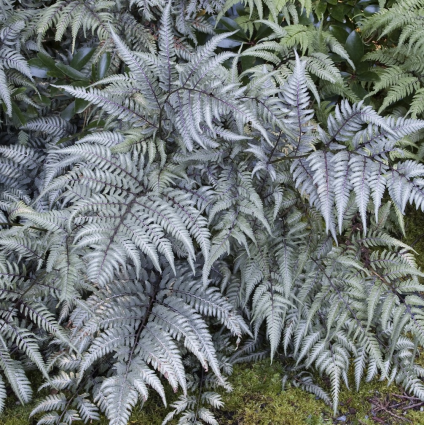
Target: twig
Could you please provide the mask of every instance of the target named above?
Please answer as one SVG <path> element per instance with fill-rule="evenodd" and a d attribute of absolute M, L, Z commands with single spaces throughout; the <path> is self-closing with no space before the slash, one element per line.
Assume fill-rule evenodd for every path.
<path fill-rule="evenodd" d="M 420 407 L 420 406 L 424 405 L 424 402 L 422 401 L 419 403 L 417 403 L 406 407 L 401 410 L 408 410 L 416 407 Z"/>
<path fill-rule="evenodd" d="M 309 156 L 309 154 L 304 154 L 306 155 L 289 156 L 281 157 L 277 159 L 270 162 L 270 164 L 272 164 L 280 162 L 285 160 L 298 159 L 305 158 Z"/>
<path fill-rule="evenodd" d="M 413 396 L 401 395 L 396 394 L 392 394 L 393 396 L 405 399 L 412 400 L 421 400 L 418 398 Z"/>
<path fill-rule="evenodd" d="M 378 422 L 381 423 L 385 424 L 384 420 L 381 419 L 375 416 L 373 416 L 373 420 Z"/>

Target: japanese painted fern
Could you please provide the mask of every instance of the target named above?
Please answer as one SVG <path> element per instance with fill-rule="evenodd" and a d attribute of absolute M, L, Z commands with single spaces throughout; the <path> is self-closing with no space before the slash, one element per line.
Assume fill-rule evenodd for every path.
<path fill-rule="evenodd" d="M 312 26 L 294 25 L 281 27 L 270 20 L 261 22 L 275 32 L 272 37 L 238 54 L 222 47 L 233 32 L 215 35 L 211 26 L 196 15 L 202 7 L 209 13 L 219 10 L 221 2 L 56 2 L 21 13 L 23 21 L 34 19 L 24 28 L 8 3 L 3 3 L 7 14 L 0 31 L 0 96 L 6 112 L 0 157 L 0 411 L 9 386 L 23 403 L 31 399 L 31 388 L 25 371 L 36 366 L 47 378 L 43 388 L 54 390 L 32 411 L 42 425 L 97 421 L 103 412 L 112 425 L 126 425 L 135 406 L 144 403 L 153 389 L 167 405 L 167 386 L 182 393 L 163 423 L 179 418 L 179 424 L 218 424 L 212 412 L 223 405 L 217 388 L 232 389 L 227 379 L 234 363 L 268 357 L 285 365 L 284 383 L 290 380 L 332 404 L 336 413 L 341 384 L 349 386 L 348 371 L 353 363 L 356 389 L 363 379 L 383 378 L 400 383 L 410 392 L 424 401 L 423 368 L 414 361 L 424 345 L 423 275 L 415 262 L 413 249 L 394 237 L 408 203 L 424 210 L 424 166 L 418 162 L 412 138 L 419 140 L 424 121 L 392 115 L 381 116 L 363 102 L 355 102 L 330 55 L 336 53 L 350 62 L 349 56 L 333 37 Z M 334 111 L 315 112 L 322 92 L 348 96 L 335 105 Z M 18 40 L 39 53 L 30 63 L 33 74 L 46 79 L 35 87 Z M 68 56 L 61 57 L 52 46 L 42 46 L 53 27 L 55 43 L 64 38 Z M 29 117 L 15 131 L 8 117 L 25 103 Z M 330 377 L 330 395 L 313 381 L 314 371 Z M 244 73 L 238 65 L 247 55 L 263 61 Z M 26 97 L 15 100 L 13 83 L 27 87 Z M 91 30 L 95 43 L 85 41 L 82 32 Z M 287 55 L 287 66 L 278 62 Z M 303 51 L 300 59 L 293 46 Z M 29 94 L 39 98 L 31 104 Z M 310 2 L 301 5 L 311 11 Z"/>

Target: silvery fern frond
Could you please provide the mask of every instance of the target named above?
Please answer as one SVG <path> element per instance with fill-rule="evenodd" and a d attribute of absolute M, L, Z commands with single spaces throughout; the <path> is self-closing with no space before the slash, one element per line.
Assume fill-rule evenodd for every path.
<path fill-rule="evenodd" d="M 47 333 L 62 341 L 64 345 L 68 344 L 67 333 L 58 323 L 48 300 L 49 296 L 57 300 L 60 286 L 54 287 L 54 282 L 50 287 L 48 277 L 39 269 L 44 260 L 39 253 L 43 242 L 39 231 L 27 229 L 23 230 L 15 227 L 10 230 L 1 230 L 0 235 L 0 260 L 1 294 L 0 301 L 2 312 L 0 322 L 1 355 L 2 359 L 0 366 L 10 385 L 16 395 L 22 403 L 27 403 L 32 398 L 32 390 L 23 366 L 12 354 L 17 352 L 27 358 L 48 378 L 48 369 L 41 351 L 41 344 Z M 0 404 L 4 407 L 4 398 L 7 394 L 2 392 Z M 21 263 L 22 257 L 25 261 L 25 267 Z"/>
<path fill-rule="evenodd" d="M 112 83 L 101 89 L 91 87 L 87 89 L 78 87 L 61 86 L 70 94 L 100 107 L 110 115 L 138 127 L 142 127 L 146 138 L 158 139 L 157 132 L 164 132 L 191 151 L 196 144 L 205 147 L 217 147 L 214 137 L 221 132 L 219 124 L 229 114 L 236 122 L 238 131 L 235 136 L 244 135 L 244 126 L 247 122 L 267 136 L 258 121 L 256 115 L 244 98 L 244 90 L 239 83 L 231 85 L 228 81 L 228 72 L 221 64 L 235 55 L 228 53 L 215 55 L 214 51 L 218 45 L 228 34 L 213 37 L 206 45 L 198 48 L 186 65 L 177 65 L 174 60 L 169 9 L 168 7 L 162 19 L 158 56 L 147 53 L 131 52 L 118 36 L 112 35 L 119 54 L 130 70 L 127 80 L 113 79 L 98 81 L 96 85 Z"/>
<path fill-rule="evenodd" d="M 81 250 L 86 247 L 95 248 L 86 258 L 88 262 L 87 274 L 90 280 L 102 286 L 113 279 L 114 275 L 126 260 L 130 260 L 135 265 L 137 275 L 141 269 L 139 250 L 149 256 L 158 270 L 160 271 L 159 256 L 163 254 L 174 268 L 174 254 L 170 237 L 181 243 L 186 255 L 191 263 L 196 259 L 192 237 L 196 240 L 206 259 L 209 252 L 209 233 L 206 227 L 206 221 L 198 212 L 190 194 L 168 186 L 159 192 L 149 188 L 149 177 L 142 158 L 135 162 L 135 157 L 129 153 L 125 154 L 113 155 L 108 147 L 86 143 L 63 149 L 61 153 L 83 159 L 92 165 L 84 167 L 78 167 L 52 185 L 56 190 L 69 184 L 74 187 L 71 191 L 65 192 L 63 196 L 70 196 L 74 201 L 70 211 L 68 226 L 70 230 L 75 227 L 80 229 L 74 235 L 74 241 Z M 106 240 L 110 241 L 105 245 Z"/>
<path fill-rule="evenodd" d="M 306 64 L 297 59 L 297 64 L 292 75 L 282 89 L 282 94 L 286 111 L 285 119 L 286 135 L 280 137 L 271 152 L 273 156 L 278 144 L 282 147 L 286 144 L 286 155 L 273 159 L 257 146 L 252 145 L 251 150 L 261 162 L 268 157 L 268 163 L 260 166 L 275 174 L 273 163 L 292 159 L 290 171 L 299 190 L 309 198 L 310 204 L 320 209 L 325 220 L 327 228 L 335 238 L 335 224 L 334 207 L 337 207 L 338 214 L 339 232 L 342 225 L 342 219 L 347 201 L 352 191 L 356 195 L 355 199 L 362 218 L 364 231 L 366 231 L 366 208 L 372 197 L 377 213 L 386 188 L 400 210 L 404 211 L 407 202 L 415 203 L 420 208 L 422 204 L 422 166 L 411 160 L 404 161 L 388 156 L 389 152 L 399 151 L 399 156 L 406 155 L 399 145 L 403 138 L 424 128 L 424 121 L 379 116 L 372 108 L 361 103 L 350 105 L 348 101 L 343 101 L 327 119 L 327 132 L 313 122 L 313 113 L 308 107 L 309 97 L 304 69 Z M 317 143 L 322 143 L 322 149 L 317 149 Z"/>
<path fill-rule="evenodd" d="M 149 386 L 156 390 L 166 404 L 165 394 L 161 381 L 154 371 L 161 372 L 175 390 L 180 386 L 187 393 L 187 384 L 179 346 L 181 344 L 196 357 L 205 371 L 211 368 L 219 383 L 225 385 L 213 342 L 206 327 L 206 317 L 212 317 L 226 325 L 232 333 L 240 338 L 248 330 L 242 318 L 235 313 L 232 306 L 213 288 L 204 290 L 199 279 L 192 278 L 190 270 L 182 262 L 176 265 L 177 277 L 170 268 L 165 269 L 162 276 L 154 272 L 154 265 L 146 257 L 141 277 L 136 277 L 134 270 L 127 277 L 123 276 L 113 284 L 92 296 L 73 312 L 72 317 L 75 326 L 72 330 L 72 341 L 82 352 L 82 358 L 77 363 L 79 379 L 64 381 L 65 388 L 72 388 L 75 396 L 84 391 L 87 378 L 104 362 L 104 358 L 109 358 L 113 365 L 113 374 L 95 384 L 95 401 L 106 414 L 112 424 L 126 424 L 137 400 L 147 400 Z M 57 410 L 57 405 L 38 407 L 34 413 L 40 410 Z"/>
<path fill-rule="evenodd" d="M 20 46 L 19 39 L 20 33 L 25 26 L 25 21 L 2 22 L 0 26 L 0 100 L 5 104 L 7 115 L 12 116 L 12 98 L 11 83 L 9 75 L 11 71 L 16 70 L 23 76 L 23 82 L 34 82 L 27 62 L 20 52 Z"/>

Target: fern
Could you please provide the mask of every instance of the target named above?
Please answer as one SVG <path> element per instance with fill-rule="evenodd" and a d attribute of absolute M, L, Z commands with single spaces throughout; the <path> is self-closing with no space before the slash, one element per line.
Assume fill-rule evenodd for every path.
<path fill-rule="evenodd" d="M 37 404 L 32 414 L 41 415 L 40 424 L 92 423 L 105 414 L 111 424 L 125 425 L 135 407 L 144 405 L 153 389 L 167 406 L 166 386 L 179 393 L 162 423 L 217 424 L 214 411 L 222 407 L 222 390 L 230 391 L 229 377 L 234 363 L 289 358 L 283 380 L 319 396 L 337 412 L 341 385 L 360 387 L 361 382 L 379 377 L 399 384 L 420 399 L 424 399 L 423 370 L 416 362 L 417 353 L 424 345 L 423 288 L 414 250 L 396 237 L 405 230 L 402 217 L 408 205 L 424 210 L 423 130 L 422 109 L 420 16 L 423 1 L 392 2 L 368 19 L 360 19 L 362 2 L 349 17 L 349 43 L 332 28 L 332 19 L 319 2 L 268 1 L 226 2 L 219 0 L 67 1 L 23 3 L 19 8 L 7 0 L 0 5 L 0 99 L 3 104 L 0 155 L 0 411 L 11 389 L 22 403 L 29 402 L 33 393 L 25 370 L 37 367 L 45 377 L 43 387 L 54 391 Z M 370 65 L 362 64 L 350 41 L 360 41 Z M 321 388 L 314 380 L 314 371 L 329 378 L 329 388 Z M 347 372 L 354 367 L 354 383 Z"/>
<path fill-rule="evenodd" d="M 423 5 L 421 0 L 403 1 L 396 2 L 390 7 L 382 10 L 368 19 L 362 24 L 366 35 L 377 33 L 379 38 L 391 35 L 400 29 L 400 35 L 394 35 L 395 47 L 388 47 L 370 53 L 363 59 L 377 61 L 389 67 L 379 69 L 380 81 L 375 84 L 373 94 L 384 89 L 388 90 L 379 110 L 381 111 L 409 96 L 414 97 L 409 106 L 409 113 L 415 118 L 423 113 L 419 99 L 422 88 L 422 57 L 424 53 L 424 46 L 421 40 L 423 35 L 422 27 Z"/>
<path fill-rule="evenodd" d="M 336 54 L 345 59 L 352 68 L 356 68 L 346 50 L 331 33 L 327 31 L 323 31 L 322 27 L 318 28 L 312 25 L 308 26 L 299 24 L 284 26 L 280 26 L 273 21 L 259 20 L 258 22 L 269 27 L 273 30 L 273 34 L 254 46 L 247 49 L 243 52 L 243 56 L 254 56 L 273 63 L 279 70 L 285 62 L 292 71 L 295 61 L 287 61 L 287 57 L 294 48 L 301 50 L 302 54 L 307 58 L 306 62 L 307 78 L 308 87 L 314 94 L 319 103 L 320 97 L 319 90 L 311 76 L 316 76 L 321 80 L 331 82 L 331 87 L 336 84 L 340 89 L 340 94 L 354 101 L 358 100 L 357 96 L 350 91 L 344 82 L 339 71 L 335 65 L 329 54 Z"/>
<path fill-rule="evenodd" d="M 21 20 L 22 21 L 5 20 L 0 27 L 0 99 L 6 107 L 6 112 L 10 117 L 12 114 L 12 100 L 11 79 L 13 82 L 11 71 L 16 70 L 23 76 L 22 84 L 29 84 L 33 81 L 31 73 L 27 62 L 20 52 L 19 36 L 25 25 L 25 21 Z"/>

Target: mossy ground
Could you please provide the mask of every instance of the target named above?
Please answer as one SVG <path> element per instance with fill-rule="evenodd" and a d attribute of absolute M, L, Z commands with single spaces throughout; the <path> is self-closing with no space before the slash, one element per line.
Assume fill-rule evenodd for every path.
<path fill-rule="evenodd" d="M 375 381 L 362 384 L 359 392 L 343 387 L 340 396 L 339 412 L 334 418 L 332 409 L 313 395 L 292 386 L 282 391 L 281 378 L 284 372 L 284 366 L 278 362 L 271 364 L 268 359 L 254 364 L 236 365 L 230 380 L 234 389 L 232 393 L 222 393 L 225 404 L 224 408 L 215 414 L 220 425 L 322 425 L 329 424 L 352 425 L 366 425 L 383 424 L 390 425 L 405 424 L 424 425 L 424 412 L 417 410 L 408 410 L 407 414 L 403 414 L 402 410 L 389 409 L 390 413 L 383 411 L 374 412 L 377 403 L 382 405 L 399 401 L 394 394 L 402 394 L 403 390 L 392 384 L 389 388 L 385 382 Z M 129 421 L 130 425 L 160 425 L 167 411 L 154 393 L 142 410 L 136 410 Z M 16 405 L 16 400 L 9 398 L 4 414 L 0 419 L 0 425 L 36 425 L 36 418 L 29 419 L 29 414 L 38 401 L 26 406 Z M 107 420 L 103 418 L 99 425 L 107 425 Z M 325 387 L 329 382 L 321 381 Z"/>
<path fill-rule="evenodd" d="M 375 413 L 373 403 L 380 402 L 384 404 L 385 399 L 394 399 L 393 394 L 402 394 L 402 390 L 394 385 L 388 387 L 386 382 L 374 381 L 370 383 L 363 383 L 358 393 L 352 388 L 343 388 L 340 395 L 339 413 L 334 418 L 332 409 L 316 397 L 297 388 L 291 387 L 282 392 L 281 377 L 284 371 L 282 365 L 278 363 L 271 364 L 267 361 L 235 367 L 231 380 L 235 390 L 224 397 L 225 406 L 218 416 L 220 424 L 231 425 L 307 425 L 334 424 L 368 425 L 381 423 L 388 424 L 395 424 L 408 423 L 407 420 L 400 420 L 383 411 Z M 424 425 L 424 412 L 415 412 L 403 415 L 402 411 L 392 411 L 395 415 L 409 419 L 416 425 Z M 324 387 L 330 383 L 321 381 Z"/>
<path fill-rule="evenodd" d="M 223 393 L 224 408 L 216 413 L 219 425 L 321 425 L 325 424 L 358 425 L 384 424 L 388 425 L 403 424 L 424 425 L 424 411 L 409 409 L 405 413 L 400 409 L 389 407 L 402 402 L 396 395 L 404 393 L 402 389 L 392 384 L 389 388 L 385 382 L 374 381 L 370 383 L 362 383 L 359 392 L 343 387 L 340 396 L 339 412 L 334 418 L 332 409 L 314 396 L 294 387 L 282 391 L 281 378 L 284 372 L 284 365 L 278 362 L 271 364 L 268 360 L 252 364 L 236 365 L 230 381 L 235 389 L 232 393 Z M 405 224 L 407 237 L 403 239 L 417 251 L 417 262 L 424 271 L 424 213 L 410 210 L 407 214 Z M 153 394 L 142 410 L 136 408 L 130 420 L 130 425 L 160 425 L 167 412 L 159 398 Z M 18 405 L 13 397 L 9 397 L 3 414 L 0 418 L 0 425 L 36 425 L 36 418 L 29 418 L 29 414 L 36 404 L 38 400 L 26 406 Z M 321 384 L 329 388 L 329 383 L 322 379 Z M 34 377 L 34 386 L 39 385 L 38 378 Z M 102 419 L 100 425 L 107 425 L 106 419 Z M 387 411 L 384 410 L 384 405 L 388 407 Z"/>

